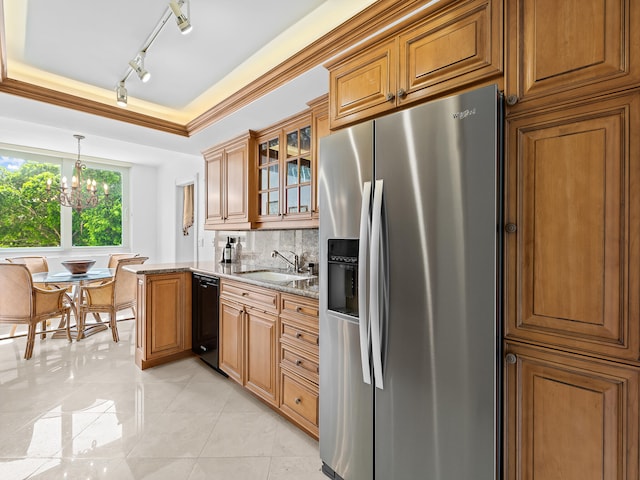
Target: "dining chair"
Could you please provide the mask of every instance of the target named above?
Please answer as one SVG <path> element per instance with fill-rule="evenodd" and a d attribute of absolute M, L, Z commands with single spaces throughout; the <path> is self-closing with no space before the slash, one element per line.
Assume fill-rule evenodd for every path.
<path fill-rule="evenodd" d="M 61 317 L 65 320 L 67 339 L 71 342 L 70 325 L 70 306 L 65 288 L 43 289 L 33 286 L 32 275 L 26 265 L 11 263 L 0 263 L 0 323 L 13 324 L 28 324 L 27 342 L 24 359 L 32 358 L 37 323 L 46 321 L 52 318 Z"/>
<path fill-rule="evenodd" d="M 136 274 L 125 270 L 124 267 L 131 265 L 144 263 L 149 257 L 138 257 L 122 258 L 118 262 L 113 279 L 100 285 L 85 285 L 80 287 L 79 316 L 77 340 L 83 339 L 87 313 L 93 313 L 96 320 L 101 317 L 94 314 L 105 313 L 109 314 L 109 325 L 111 329 L 114 342 L 119 342 L 119 337 L 117 329 L 116 315 L 119 311 L 131 308 L 135 319 L 136 315 L 136 296 L 137 289 Z"/>
<path fill-rule="evenodd" d="M 139 254 L 131 253 L 122 253 L 118 254 L 110 254 L 109 256 L 108 263 L 107 267 L 110 268 L 114 269 L 117 267 L 119 260 L 126 258 L 130 258 L 139 256 Z"/>
<path fill-rule="evenodd" d="M 49 271 L 48 264 L 46 257 L 42 256 L 24 256 L 20 257 L 15 257 L 7 258 L 8 262 L 16 264 L 21 264 L 25 265 L 32 274 L 34 273 L 47 272 Z"/>
<path fill-rule="evenodd" d="M 15 257 L 7 258 L 6 260 L 11 263 L 25 265 L 31 274 L 49 271 L 47 259 L 43 256 L 23 256 L 19 257 Z M 45 321 L 42 325 L 42 338 L 46 338 L 47 322 Z M 11 329 L 9 334 L 12 338 L 14 336 L 17 328 L 17 324 L 14 324 Z"/>

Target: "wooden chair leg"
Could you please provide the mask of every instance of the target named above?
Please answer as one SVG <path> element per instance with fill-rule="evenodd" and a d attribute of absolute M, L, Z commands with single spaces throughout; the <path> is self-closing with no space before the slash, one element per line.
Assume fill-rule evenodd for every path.
<path fill-rule="evenodd" d="M 42 331 L 41 332 L 41 338 L 44 339 L 46 338 L 47 326 L 47 322 L 46 320 L 41 322 Z"/>
<path fill-rule="evenodd" d="M 117 328 L 116 314 L 116 310 L 112 310 L 110 314 L 110 325 L 112 332 L 112 336 L 115 343 L 119 342 L 119 336 Z"/>
<path fill-rule="evenodd" d="M 68 342 L 72 342 L 72 339 L 70 329 L 70 317 L 71 313 L 70 308 L 66 313 L 66 330 Z"/>
<path fill-rule="evenodd" d="M 76 339 L 77 341 L 81 340 L 84 336 L 84 329 L 86 313 L 85 311 L 80 311 L 78 315 L 76 323 L 77 331 L 77 335 Z"/>
<path fill-rule="evenodd" d="M 32 356 L 34 346 L 36 329 L 36 324 L 30 322 L 28 329 L 27 342 L 24 359 L 29 360 Z"/>
<path fill-rule="evenodd" d="M 11 328 L 9 336 L 12 337 L 14 336 L 18 325 L 17 324 L 13 324 Z"/>

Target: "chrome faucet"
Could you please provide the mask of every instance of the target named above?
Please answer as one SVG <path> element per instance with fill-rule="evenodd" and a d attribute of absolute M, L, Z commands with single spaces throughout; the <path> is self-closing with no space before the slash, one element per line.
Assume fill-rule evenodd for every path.
<path fill-rule="evenodd" d="M 284 256 L 278 251 L 274 249 L 271 253 L 272 258 L 274 258 L 278 257 L 284 260 L 288 265 L 288 269 L 289 269 L 293 268 L 294 272 L 298 273 L 300 268 L 299 261 L 299 256 L 293 252 L 291 250 L 287 252 L 293 254 L 294 260 L 293 262 L 288 259 Z"/>

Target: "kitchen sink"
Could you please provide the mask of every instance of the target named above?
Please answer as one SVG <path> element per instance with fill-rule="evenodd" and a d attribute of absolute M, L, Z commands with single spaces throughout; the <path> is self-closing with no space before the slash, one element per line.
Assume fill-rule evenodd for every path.
<path fill-rule="evenodd" d="M 273 282 L 287 282 L 303 280 L 307 280 L 315 277 L 306 275 L 286 273 L 266 270 L 262 270 L 258 271 L 252 271 L 237 273 L 241 276 L 247 278 L 260 281 Z"/>

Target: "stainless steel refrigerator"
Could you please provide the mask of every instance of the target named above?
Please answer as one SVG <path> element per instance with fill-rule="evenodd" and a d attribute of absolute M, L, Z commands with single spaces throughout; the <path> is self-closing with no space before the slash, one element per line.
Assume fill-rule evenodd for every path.
<path fill-rule="evenodd" d="M 435 101 L 336 132 L 320 141 L 320 217 L 320 452 L 326 476 L 347 480 L 495 480 L 500 478 L 500 335 L 499 326 L 501 191 L 500 147 L 501 105 L 497 86 L 488 86 L 456 96 Z"/>

